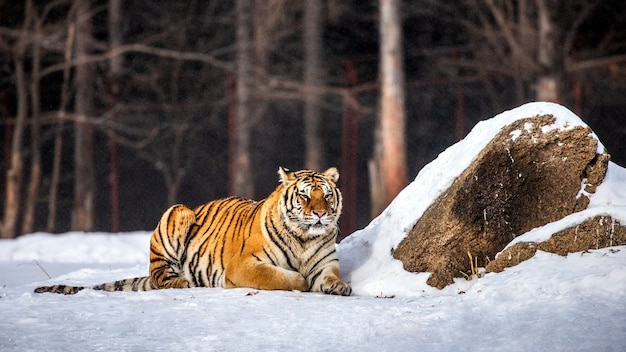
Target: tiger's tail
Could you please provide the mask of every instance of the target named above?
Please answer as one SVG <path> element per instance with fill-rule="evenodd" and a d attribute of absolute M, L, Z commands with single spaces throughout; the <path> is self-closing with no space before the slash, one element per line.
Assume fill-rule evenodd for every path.
<path fill-rule="evenodd" d="M 148 275 L 143 277 L 138 277 L 120 280 L 88 287 L 80 286 L 58 285 L 37 287 L 34 291 L 36 293 L 55 293 L 68 295 L 72 295 L 85 289 L 101 290 L 111 292 L 120 291 L 124 291 L 128 292 L 133 291 L 146 291 L 156 289 L 156 287 Z"/>

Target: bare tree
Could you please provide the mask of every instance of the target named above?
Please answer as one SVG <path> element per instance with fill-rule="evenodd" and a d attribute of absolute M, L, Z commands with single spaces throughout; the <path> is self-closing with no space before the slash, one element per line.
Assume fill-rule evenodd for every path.
<path fill-rule="evenodd" d="M 75 141 L 74 166 L 74 201 L 72 211 L 72 229 L 80 231 L 92 231 L 94 227 L 95 177 L 95 170 L 93 148 L 93 138 L 94 132 L 93 127 L 88 118 L 93 115 L 93 96 L 94 74 L 92 64 L 78 64 L 75 71 L 74 81 L 76 92 L 74 105 L 76 117 L 74 132 Z M 75 56 L 79 62 L 90 55 L 92 38 L 92 16 L 90 0 L 76 0 L 76 37 Z"/>
<path fill-rule="evenodd" d="M 69 228 L 66 222 L 73 196 L 70 183 L 91 178 L 90 171 L 106 169 L 100 154 L 84 176 L 90 143 L 85 136 L 106 132 L 111 142 L 109 150 L 98 138 L 95 152 L 110 152 L 111 178 L 99 177 L 88 192 L 76 197 L 77 208 L 95 208 L 93 189 L 105 189 L 111 179 L 111 195 L 115 195 L 115 147 L 120 144 L 120 167 L 126 180 L 120 184 L 122 199 L 156 212 L 168 202 L 194 202 L 228 193 L 225 167 L 241 187 L 274 187 L 276 162 L 291 167 L 300 164 L 323 170 L 324 156 L 338 162 L 339 141 L 345 143 L 342 173 L 354 188 L 365 180 L 356 156 L 372 149 L 368 142 L 356 143 L 353 137 L 338 138 L 342 100 L 346 114 L 345 137 L 356 131 L 352 124 L 360 117 L 361 135 L 369 135 L 373 116 L 377 114 L 372 98 L 382 86 L 372 76 L 378 63 L 370 54 L 378 44 L 375 32 L 376 5 L 388 3 L 326 1 L 293 3 L 286 0 L 243 1 L 242 40 L 237 40 L 236 1 L 188 2 L 166 2 L 155 0 L 123 2 L 122 13 L 132 19 L 121 24 L 103 15 L 117 15 L 116 0 L 96 1 L 0 1 L 0 87 L 2 91 L 2 164 L 2 236 L 11 237 L 45 225 L 34 206 L 48 200 L 48 232 Z M 403 3 L 402 19 L 405 31 L 418 30 L 409 55 L 421 55 L 419 60 L 408 60 L 407 84 L 420 88 L 406 98 L 415 122 L 405 126 L 417 139 L 403 141 L 403 133 L 390 138 L 392 129 L 403 131 L 403 92 L 383 93 L 380 103 L 376 164 L 372 164 L 372 184 L 381 191 L 376 213 L 388 203 L 392 187 L 383 181 L 405 176 L 388 162 L 404 159 L 403 143 L 413 148 L 411 168 L 433 156 L 432 140 L 440 145 L 450 142 L 442 128 L 451 122 L 430 113 L 436 109 L 452 117 L 454 98 L 449 89 L 456 86 L 460 122 L 468 123 L 518 102 L 536 99 L 571 102 L 571 85 L 575 85 L 579 111 L 619 110 L 624 73 L 624 19 L 607 16 L 624 10 L 623 0 L 467 0 L 457 1 L 421 0 Z M 228 160 L 226 116 L 231 101 L 235 149 Z M 620 137 L 619 121 L 604 118 L 605 114 L 588 114 L 612 127 Z M 77 27 L 85 16 L 93 18 L 93 36 L 84 36 L 92 30 Z M 152 175 L 151 187 L 132 187 L 133 180 Z M 432 18 L 416 26 L 416 18 L 407 9 L 426 17 L 425 10 L 432 11 Z M 71 155 L 63 155 L 76 147 L 76 174 L 72 178 Z M 598 88 L 612 92 L 600 102 L 593 96 Z M 398 73 L 402 71 L 402 46 L 395 50 Z M 86 67 L 97 68 L 95 77 L 80 79 Z M 252 192 L 232 187 L 229 193 L 250 197 Z M 303 119 L 301 115 L 323 117 L 323 130 L 310 118 Z M 363 189 L 346 189 L 344 201 Z M 387 84 L 383 77 L 405 78 L 386 74 L 381 66 L 380 83 Z M 340 63 L 352 61 L 355 67 L 341 71 Z M 77 17 L 76 7 L 92 4 Z M 117 201 L 111 199 L 112 213 L 118 213 Z M 292 142 L 305 128 L 309 124 L 301 141 Z M 304 159 L 322 159 L 319 167 Z M 38 176 L 39 158 L 43 161 L 42 177 Z M 85 100 L 93 101 L 93 109 L 82 104 Z M 459 123 L 458 136 L 462 136 L 464 123 Z M 227 77 L 232 78 L 232 88 L 226 88 Z M 348 217 L 342 226 L 353 227 Z M 141 169 L 133 163 L 141 158 Z M 51 171 L 46 159 L 52 156 Z M 381 33 L 388 29 L 381 23 Z"/>
<path fill-rule="evenodd" d="M 275 40 L 275 31 L 283 26 L 285 0 L 256 0 L 253 5 L 254 9 L 252 14 L 253 28 L 254 76 L 255 82 L 253 96 L 253 103 L 250 107 L 250 117 L 254 132 L 252 136 L 251 162 L 255 171 L 255 198 L 261 197 L 265 194 L 262 184 L 256 182 L 270 174 L 274 177 L 276 171 L 266 167 L 277 161 L 272 152 L 275 146 L 276 136 L 280 131 L 280 126 L 272 122 L 274 117 L 271 113 L 272 106 L 268 94 L 267 84 L 271 71 L 271 57 L 272 51 L 277 44 Z M 233 97 L 236 89 L 233 81 L 231 89 Z M 231 110 L 234 118 L 236 115 L 236 107 Z"/>
<path fill-rule="evenodd" d="M 70 99 L 70 76 L 73 46 L 74 46 L 75 32 L 76 27 L 75 22 L 71 20 L 74 16 L 76 7 L 74 2 L 68 12 L 66 28 L 66 39 L 63 45 L 63 49 L 62 61 L 64 65 L 62 69 L 62 75 L 61 90 L 59 100 L 60 102 L 54 129 L 54 141 L 53 160 L 48 199 L 48 214 L 46 229 L 49 232 L 54 232 L 56 227 L 58 195 L 59 186 L 61 175 L 61 165 L 63 149 L 63 132 L 65 120 L 64 118 Z"/>
<path fill-rule="evenodd" d="M 573 57 L 576 52 L 575 41 L 583 24 L 589 19 L 602 1 L 578 0 L 574 1 L 552 0 L 507 0 L 503 1 L 489 0 L 472 1 L 456 2 L 454 6 L 436 4 L 434 1 L 429 1 L 451 20 L 461 24 L 468 32 L 473 43 L 471 58 L 448 63 L 488 75 L 493 74 L 512 77 L 515 83 L 516 97 L 519 104 L 530 99 L 557 102 L 562 102 L 568 74 L 585 66 Z M 615 58 L 619 61 L 609 60 L 606 64 L 623 61 L 623 58 Z M 612 42 L 613 38 L 603 38 L 604 43 Z"/>
<path fill-rule="evenodd" d="M 341 168 L 342 178 L 351 181 L 342 183 L 341 189 L 344 203 L 342 214 L 342 219 L 340 223 L 340 240 L 344 237 L 352 233 L 357 230 L 358 199 L 359 195 L 358 189 L 359 179 L 358 165 L 359 157 L 359 97 L 357 93 L 349 91 L 343 99 L 343 105 L 341 157 Z M 355 64 L 353 60 L 348 60 L 342 64 L 345 81 L 349 87 L 354 87 L 358 85 L 359 81 L 358 73 Z"/>
<path fill-rule="evenodd" d="M 307 89 L 305 92 L 304 119 L 305 149 L 305 166 L 310 169 L 321 171 L 326 165 L 324 156 L 325 150 L 321 134 L 321 98 L 319 94 L 319 88 L 323 83 L 323 69 L 321 63 L 322 40 L 321 35 L 322 25 L 321 18 L 323 2 L 318 0 L 305 0 L 304 5 L 303 42 L 304 48 L 304 82 L 305 86 L 317 89 Z"/>
<path fill-rule="evenodd" d="M 229 169 L 231 184 L 229 193 L 250 198 L 254 197 L 254 188 L 251 161 L 250 141 L 251 131 L 251 92 L 253 67 L 251 51 L 252 45 L 251 37 L 252 23 L 252 4 L 250 0 L 236 0 L 236 42 L 237 48 L 236 97 L 236 116 L 230 128 L 233 132 L 234 139 L 229 162 Z"/>
<path fill-rule="evenodd" d="M 23 20 L 21 29 L 0 28 L 0 48 L 8 53 L 14 63 L 14 74 L 11 79 L 15 82 L 17 101 L 17 112 L 11 141 L 10 160 L 7 171 L 4 220 L 0 229 L 5 237 L 13 237 L 21 234 L 33 232 L 35 226 L 37 205 L 40 200 L 39 195 L 42 182 L 42 168 L 41 147 L 42 143 L 41 110 L 41 91 L 40 86 L 42 63 L 45 59 L 53 57 L 58 34 L 54 24 L 44 27 L 45 23 L 53 9 L 60 4 L 56 3 L 46 4 L 38 9 L 34 1 L 28 0 L 16 7 L 16 13 L 23 13 Z M 27 188 L 22 192 L 24 184 Z M 29 162 L 28 168 L 23 167 Z M 28 149 L 24 148 L 27 143 Z"/>
<path fill-rule="evenodd" d="M 389 204 L 407 183 L 406 149 L 405 136 L 405 102 L 403 52 L 400 10 L 401 0 L 379 0 L 380 22 L 379 26 L 380 36 L 380 65 L 381 87 L 381 110 L 376 134 L 375 159 L 375 167 L 370 167 L 371 180 L 380 182 L 379 187 L 372 187 L 372 215 L 376 215 L 382 211 L 385 206 Z"/>
<path fill-rule="evenodd" d="M 558 9 L 551 5 L 547 0 L 536 0 L 537 9 L 538 55 L 538 59 L 540 66 L 540 71 L 537 78 L 536 87 L 537 100 L 543 101 L 562 102 L 563 76 L 563 69 L 564 63 L 562 53 L 558 48 L 562 39 L 553 18 L 557 15 Z"/>
<path fill-rule="evenodd" d="M 42 20 L 38 15 L 36 10 L 31 10 L 33 32 L 32 55 L 30 86 L 31 117 L 30 132 L 31 163 L 30 168 L 30 178 L 26 195 L 21 233 L 24 234 L 33 232 L 36 207 L 38 199 L 42 175 L 41 154 L 40 117 L 40 79 L 39 75 L 42 56 L 40 42 L 43 36 L 42 25 Z M 28 6 L 34 7 L 31 0 Z"/>
<path fill-rule="evenodd" d="M 152 192 L 145 197 L 153 197 L 161 207 L 179 202 L 182 188 L 186 182 L 192 183 L 194 179 L 206 181 L 207 172 L 219 169 L 199 160 L 204 158 L 212 161 L 216 154 L 223 154 L 224 147 L 214 148 L 214 142 L 205 138 L 208 131 L 216 128 L 217 115 L 225 111 L 227 90 L 225 86 L 217 83 L 224 80 L 225 72 L 230 70 L 230 65 L 215 59 L 211 52 L 228 51 L 222 48 L 232 42 L 233 25 L 228 25 L 224 33 L 220 23 L 230 23 L 230 18 L 222 18 L 226 12 L 230 13 L 232 9 L 220 7 L 217 2 L 208 6 L 203 3 L 197 3 L 193 6 L 184 2 L 173 2 L 166 4 L 155 2 L 132 3 L 133 11 L 142 11 L 140 17 L 135 19 L 141 23 L 149 23 L 155 27 L 149 36 L 133 27 L 132 21 L 124 39 L 128 44 L 112 45 L 104 57 L 110 58 L 124 54 L 129 50 L 135 53 L 126 60 L 123 67 L 124 74 L 116 73 L 117 79 L 111 77 L 110 82 L 114 85 L 121 80 L 125 83 L 119 85 L 118 103 L 107 111 L 110 142 L 122 144 L 125 149 L 152 165 L 156 175 L 163 178 L 165 191 L 161 192 Z M 142 91 L 141 98 L 131 96 L 136 91 Z"/>
<path fill-rule="evenodd" d="M 21 210 L 20 205 L 21 188 L 23 175 L 23 150 L 22 144 L 24 136 L 25 126 L 28 110 L 28 90 L 25 72 L 25 57 L 29 42 L 28 31 L 35 10 L 32 0 L 27 1 L 22 29 L 14 44 L 10 47 L 15 73 L 15 82 L 17 93 L 17 111 L 12 136 L 12 141 L 10 153 L 10 163 L 8 166 L 6 174 L 6 190 L 4 204 L 4 215 L 1 226 L 0 238 L 12 238 L 16 237 L 17 227 L 19 216 Z"/>
<path fill-rule="evenodd" d="M 502 65 L 509 61 L 521 89 L 533 86 L 537 100 L 560 101 L 562 85 L 560 70 L 565 64 L 559 56 L 560 38 L 560 32 L 554 20 L 558 7 L 558 2 L 543 0 L 535 0 L 533 4 L 526 0 L 516 2 L 510 1 L 483 0 L 483 7 L 479 4 L 475 7 L 481 25 L 472 32 L 483 30 L 485 42 L 497 55 Z M 522 102 L 524 94 L 522 90 L 518 95 Z"/>
<path fill-rule="evenodd" d="M 111 199 L 111 232 L 120 232 L 120 186 L 119 163 L 119 151 L 115 128 L 109 128 L 110 169 Z M 106 85 L 106 90 L 108 105 L 112 108 L 110 116 L 111 124 L 115 125 L 117 118 L 117 111 L 115 108 L 120 90 L 120 83 L 123 73 L 123 55 L 118 55 L 112 57 L 109 63 L 108 81 Z M 123 25 L 122 8 L 122 0 L 109 0 L 108 7 L 108 22 L 109 44 L 111 50 L 122 46 Z"/>

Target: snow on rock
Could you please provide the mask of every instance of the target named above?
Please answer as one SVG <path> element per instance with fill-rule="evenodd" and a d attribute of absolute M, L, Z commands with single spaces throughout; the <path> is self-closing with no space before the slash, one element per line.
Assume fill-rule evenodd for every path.
<path fill-rule="evenodd" d="M 601 206 L 626 206 L 626 168 L 620 166 L 610 161 L 603 183 L 596 189 L 595 193 L 589 196 L 590 200 L 589 208 Z"/>
<path fill-rule="evenodd" d="M 588 220 L 600 215 L 605 215 L 617 220 L 622 224 L 626 225 L 626 206 L 595 206 L 570 215 L 559 220 L 534 229 L 513 239 L 503 250 L 523 242 L 543 242 L 549 240 L 553 234 L 576 226 Z"/>
<path fill-rule="evenodd" d="M 529 103 L 515 109 L 501 113 L 493 118 L 478 123 L 464 139 L 445 150 L 437 158 L 422 169 L 412 183 L 408 185 L 384 211 L 365 228 L 347 237 L 339 244 L 338 249 L 343 278 L 351 283 L 356 293 L 372 295 L 382 291 L 391 294 L 419 295 L 429 289 L 425 282 L 429 275 L 423 273 L 415 274 L 404 271 L 401 262 L 392 258 L 391 252 L 404 238 L 424 212 L 452 183 L 459 176 L 502 128 L 520 119 L 541 115 L 554 115 L 555 121 L 552 125 L 544 127 L 545 132 L 555 129 L 567 130 L 577 126 L 588 127 L 582 120 L 565 107 L 551 103 Z M 616 197 L 626 192 L 614 193 L 615 188 L 625 187 L 617 185 L 603 184 L 598 189 L 598 194 L 592 197 L 592 205 L 608 204 L 618 204 L 626 199 Z M 622 182 L 624 175 L 623 169 L 611 163 L 610 168 L 611 172 L 605 183 Z M 402 289 L 398 291 L 389 290 L 395 282 L 404 282 Z M 598 141 L 598 153 L 603 153 L 606 148 Z"/>

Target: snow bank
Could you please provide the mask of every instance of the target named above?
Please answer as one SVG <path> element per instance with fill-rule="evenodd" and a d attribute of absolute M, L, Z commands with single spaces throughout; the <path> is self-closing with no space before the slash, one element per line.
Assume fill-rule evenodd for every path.
<path fill-rule="evenodd" d="M 145 232 L 122 233 L 117 235 L 102 233 L 94 233 L 73 232 L 64 234 L 56 235 L 41 233 L 37 233 L 19 237 L 15 240 L 0 240 L 0 261 L 29 261 L 36 260 L 50 262 L 77 263 L 130 263 L 145 264 L 149 263 L 149 241 L 151 233 Z"/>
<path fill-rule="evenodd" d="M 0 261 L 0 351 L 65 351 L 69 349 L 95 351 L 248 351 L 252 350 L 271 351 L 291 350 L 306 351 L 351 350 L 365 352 L 394 351 L 536 351 L 620 351 L 625 346 L 626 316 L 626 246 L 570 254 L 566 257 L 540 252 L 535 257 L 503 272 L 470 281 L 461 280 L 441 291 L 430 289 L 408 297 L 389 293 L 406 291 L 414 283 L 388 280 L 374 296 L 360 293 L 349 298 L 312 293 L 263 291 L 244 289 L 210 289 L 204 288 L 114 293 L 86 290 L 74 296 L 31 293 L 34 287 L 44 284 L 92 284 L 146 274 L 146 265 L 82 263 L 47 263 L 45 257 L 56 251 L 64 251 L 70 240 L 79 240 L 71 234 L 46 238 L 50 251 L 38 251 L 41 266 L 53 276 L 47 280 L 38 267 L 17 261 Z M 114 239 L 106 241 L 86 239 L 82 249 L 95 253 L 110 250 L 115 251 L 144 252 L 129 247 L 115 235 L 109 235 Z M 41 236 L 25 236 L 19 248 L 37 247 Z M 0 249 L 4 254 L 12 241 L 1 241 Z M 372 289 L 373 278 L 359 285 Z"/>

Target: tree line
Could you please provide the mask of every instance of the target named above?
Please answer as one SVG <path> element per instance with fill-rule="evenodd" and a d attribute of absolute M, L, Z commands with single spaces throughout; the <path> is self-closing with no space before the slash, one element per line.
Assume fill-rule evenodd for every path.
<path fill-rule="evenodd" d="M 345 236 L 377 215 L 424 165 L 466 133 L 478 121 L 530 100 L 559 101 L 580 115 L 598 133 L 616 162 L 626 162 L 626 120 L 622 112 L 626 103 L 626 4 L 620 0 L 472 0 L 450 1 L 418 0 L 318 1 L 256 0 L 219 1 L 25 0 L 21 2 L 0 1 L 0 115 L 2 120 L 0 237 L 9 238 L 36 231 L 125 231 L 152 228 L 167 205 L 179 202 L 194 206 L 215 198 L 232 195 L 261 199 L 277 186 L 277 167 L 317 169 L 339 166 L 345 206 L 341 224 Z"/>

